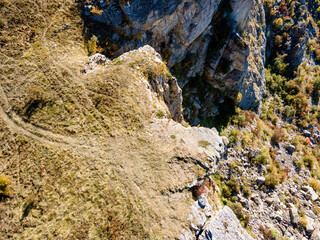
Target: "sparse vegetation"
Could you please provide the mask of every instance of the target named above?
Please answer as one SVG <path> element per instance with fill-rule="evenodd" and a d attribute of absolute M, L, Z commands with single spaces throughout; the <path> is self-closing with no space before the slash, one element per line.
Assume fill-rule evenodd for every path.
<path fill-rule="evenodd" d="M 201 140 L 198 142 L 198 146 L 205 148 L 207 148 L 207 146 L 211 145 L 211 143 L 205 140 Z"/>
<path fill-rule="evenodd" d="M 5 176 L 1 175 L 0 176 L 0 200 L 9 196 L 10 192 L 9 187 L 9 178 Z"/>

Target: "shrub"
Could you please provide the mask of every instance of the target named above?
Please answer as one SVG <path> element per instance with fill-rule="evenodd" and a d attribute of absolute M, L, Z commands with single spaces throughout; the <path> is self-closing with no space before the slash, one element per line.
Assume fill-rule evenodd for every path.
<path fill-rule="evenodd" d="M 199 141 L 198 142 L 198 146 L 205 148 L 207 148 L 207 146 L 211 145 L 211 143 L 207 141 L 203 140 Z"/>
<path fill-rule="evenodd" d="M 268 187 L 273 188 L 278 185 L 279 185 L 280 181 L 279 177 L 277 176 L 279 175 L 274 172 L 272 172 L 268 174 L 265 176 L 266 182 L 265 180 L 265 185 Z"/>
<path fill-rule="evenodd" d="M 295 164 L 298 168 L 301 168 L 303 165 L 303 161 L 296 161 Z"/>
<path fill-rule="evenodd" d="M 275 29 L 279 28 L 282 24 L 283 22 L 282 18 L 277 18 L 279 19 L 274 20 L 272 24 L 273 28 Z"/>
<path fill-rule="evenodd" d="M 201 194 L 206 193 L 205 187 L 203 186 L 195 185 L 197 186 L 193 186 L 192 189 L 192 193 L 195 200 L 198 199 Z"/>
<path fill-rule="evenodd" d="M 251 191 L 249 186 L 245 186 L 243 192 L 245 197 L 249 197 L 251 195 Z"/>
<path fill-rule="evenodd" d="M 315 161 L 315 160 L 314 156 L 308 155 L 307 155 L 302 158 L 304 159 L 302 159 L 305 166 L 311 169 Z"/>
<path fill-rule="evenodd" d="M 164 111 L 159 109 L 156 113 L 156 116 L 159 118 L 161 118 L 165 116 L 165 115 Z"/>
<path fill-rule="evenodd" d="M 0 199 L 8 197 L 10 193 L 9 189 L 9 185 L 10 181 L 9 181 L 8 177 L 1 175 L 0 176 Z"/>
<path fill-rule="evenodd" d="M 277 144 L 277 145 L 281 142 L 282 142 L 284 138 L 284 134 L 282 130 L 278 128 L 274 130 L 272 135 L 271 138 L 272 143 Z"/>
<path fill-rule="evenodd" d="M 309 185 L 317 192 L 319 192 L 320 190 L 320 184 L 318 180 L 314 178 L 310 178 L 308 181 Z"/>
<path fill-rule="evenodd" d="M 243 211 L 243 209 L 242 205 L 238 202 L 234 203 L 229 203 L 228 205 L 233 211 L 240 221 L 242 226 L 245 227 L 247 227 L 250 219 L 250 216 Z"/>
<path fill-rule="evenodd" d="M 299 224 L 306 229 L 308 223 L 306 219 L 305 214 L 301 214 L 299 217 Z"/>
<path fill-rule="evenodd" d="M 238 122 L 239 126 L 244 126 L 245 120 L 245 115 L 239 115 L 238 118 Z"/>
<path fill-rule="evenodd" d="M 97 50 L 97 45 L 98 39 L 94 34 L 90 39 L 87 44 L 89 56 L 93 55 L 95 54 Z"/>
<path fill-rule="evenodd" d="M 316 91 L 320 91 L 320 77 L 317 77 L 314 82 L 314 90 Z"/>
<path fill-rule="evenodd" d="M 175 139 L 176 139 L 176 135 L 170 135 L 170 138 Z"/>
<path fill-rule="evenodd" d="M 102 15 L 103 11 L 104 10 L 97 8 L 99 7 L 93 6 L 90 12 L 95 15 Z"/>
<path fill-rule="evenodd" d="M 239 136 L 240 134 L 239 130 L 235 129 L 232 129 L 230 132 L 228 140 L 229 140 L 229 144 L 231 144 L 238 140 L 239 140 Z"/>
<path fill-rule="evenodd" d="M 239 181 L 236 179 L 234 178 L 236 177 L 232 177 L 231 179 L 226 182 L 226 184 L 230 189 L 231 190 L 233 195 L 235 195 L 240 192 L 240 188 Z"/>
<path fill-rule="evenodd" d="M 272 188 L 276 187 L 278 185 L 285 180 L 286 176 L 286 175 L 285 171 L 282 170 L 278 164 L 274 161 L 271 166 L 267 169 L 269 173 L 265 176 L 266 179 L 265 184 L 267 187 Z"/>
<path fill-rule="evenodd" d="M 280 47 L 282 44 L 282 36 L 281 35 L 277 35 L 274 40 L 274 44 L 278 47 Z"/>
<path fill-rule="evenodd" d="M 223 197 L 229 199 L 231 196 L 231 191 L 228 186 L 224 185 L 223 185 L 221 189 L 221 193 Z"/>
<path fill-rule="evenodd" d="M 266 149 L 264 149 L 260 152 L 261 153 L 257 155 L 255 159 L 255 161 L 257 164 L 261 164 L 265 165 L 268 164 L 268 151 L 267 153 Z"/>

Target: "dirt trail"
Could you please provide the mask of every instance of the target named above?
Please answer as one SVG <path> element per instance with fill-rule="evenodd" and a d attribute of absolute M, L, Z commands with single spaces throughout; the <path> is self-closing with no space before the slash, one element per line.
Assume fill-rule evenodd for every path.
<path fill-rule="evenodd" d="M 40 142 L 46 144 L 60 148 L 62 148 L 72 152 L 76 154 L 80 154 L 84 156 L 92 156 L 93 155 L 98 158 L 102 157 L 106 150 L 102 144 L 94 137 L 87 137 L 79 136 L 73 137 L 60 134 L 49 131 L 26 122 L 12 110 L 6 93 L 0 83 L 0 117 L 6 124 L 10 128 L 14 131 Z M 57 17 L 63 10 L 65 6 L 71 0 L 67 0 L 63 2 L 63 3 L 50 20 L 47 26 L 43 31 L 41 38 L 44 45 L 50 53 L 50 49 L 47 37 L 47 33 Z M 75 81 L 87 92 L 87 90 L 77 75 L 68 68 L 61 63 L 54 59 L 54 57 L 49 54 L 49 57 L 53 64 L 58 66 L 62 68 L 72 76 L 72 80 Z M 4 56 L 6 58 L 0 66 L 5 66 L 7 61 L 11 58 Z M 87 96 L 88 100 L 92 105 L 91 99 Z"/>

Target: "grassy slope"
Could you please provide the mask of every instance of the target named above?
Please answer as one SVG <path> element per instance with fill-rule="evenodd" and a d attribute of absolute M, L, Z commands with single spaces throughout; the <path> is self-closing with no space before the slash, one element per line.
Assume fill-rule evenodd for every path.
<path fill-rule="evenodd" d="M 0 238 L 29 239 L 59 238 L 66 239 L 129 239 L 149 239 L 174 238 L 181 229 L 187 214 L 185 210 L 190 204 L 191 198 L 174 201 L 168 204 L 168 196 L 161 193 L 190 183 L 190 169 L 185 165 L 168 163 L 173 156 L 186 154 L 173 144 L 157 137 L 150 137 L 143 128 L 151 115 L 145 95 L 128 65 L 114 65 L 103 73 L 81 76 L 80 70 L 86 57 L 82 35 L 82 21 L 77 3 L 66 1 L 0 0 L 1 27 L 0 42 L 1 46 L 0 63 L 0 130 L 0 174 L 10 177 L 11 196 L 0 203 Z M 71 28 L 64 29 L 67 23 Z"/>

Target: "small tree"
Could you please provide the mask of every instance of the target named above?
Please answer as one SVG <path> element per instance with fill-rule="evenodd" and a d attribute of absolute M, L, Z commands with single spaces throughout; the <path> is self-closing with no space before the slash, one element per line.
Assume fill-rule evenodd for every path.
<path fill-rule="evenodd" d="M 88 44 L 87 44 L 89 56 L 90 56 L 96 53 L 97 51 L 97 46 L 98 38 L 94 35 L 93 35 L 88 42 Z"/>

